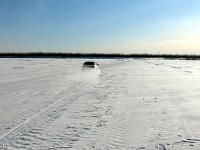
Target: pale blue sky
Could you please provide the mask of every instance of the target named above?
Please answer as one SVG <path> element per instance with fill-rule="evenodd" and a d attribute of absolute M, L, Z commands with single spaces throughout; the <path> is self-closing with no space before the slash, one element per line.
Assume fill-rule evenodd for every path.
<path fill-rule="evenodd" d="M 200 53 L 200 0 L 0 0 L 0 51 L 45 51 L 68 52 L 78 52 L 129 53 Z"/>

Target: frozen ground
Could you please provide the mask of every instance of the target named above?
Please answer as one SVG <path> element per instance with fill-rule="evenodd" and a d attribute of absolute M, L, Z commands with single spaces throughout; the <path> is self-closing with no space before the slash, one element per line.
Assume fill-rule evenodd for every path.
<path fill-rule="evenodd" d="M 170 149 L 177 150 L 200 150 L 200 61 L 173 60 L 145 59 L 109 60 L 95 60 L 100 64 L 101 74 L 98 72 L 81 72 L 81 65 L 86 60 L 74 59 L 0 59 L 0 149 L 45 149 L 101 150 L 108 149 L 131 150 L 155 149 L 160 150 L 166 150 Z"/>

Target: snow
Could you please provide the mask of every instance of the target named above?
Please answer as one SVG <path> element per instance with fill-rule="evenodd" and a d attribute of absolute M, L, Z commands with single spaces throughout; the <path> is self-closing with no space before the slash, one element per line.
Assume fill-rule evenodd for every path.
<path fill-rule="evenodd" d="M 168 150 L 166 149 L 179 150 L 200 149 L 200 103 L 199 99 L 200 93 L 200 61 L 180 60 L 150 59 L 126 59 L 122 60 L 118 59 L 101 59 L 93 60 L 100 64 L 99 71 L 82 72 L 82 63 L 88 59 L 0 59 L 0 149 L 7 149 L 11 150 L 18 149 L 49 149 L 98 150 L 111 149 L 138 150 L 147 149 Z"/>

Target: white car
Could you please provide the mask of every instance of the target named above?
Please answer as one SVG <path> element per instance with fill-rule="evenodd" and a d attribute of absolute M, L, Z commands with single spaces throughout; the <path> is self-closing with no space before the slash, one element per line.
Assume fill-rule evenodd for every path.
<path fill-rule="evenodd" d="M 83 71 L 88 70 L 98 70 L 99 68 L 99 64 L 95 62 L 89 61 L 85 62 L 84 61 L 82 68 Z"/>

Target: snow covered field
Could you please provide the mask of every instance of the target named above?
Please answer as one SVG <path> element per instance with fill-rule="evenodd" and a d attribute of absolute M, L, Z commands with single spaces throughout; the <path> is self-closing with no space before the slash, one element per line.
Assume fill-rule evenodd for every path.
<path fill-rule="evenodd" d="M 100 65 L 101 73 L 97 72 L 82 72 L 81 67 L 85 59 L 0 59 L 0 149 L 62 149 L 85 150 L 101 150 L 108 149 L 131 150 L 155 149 L 160 150 L 169 150 L 167 149 L 179 150 L 200 149 L 200 61 L 178 60 L 148 59 L 100 60 L 96 60 Z"/>

